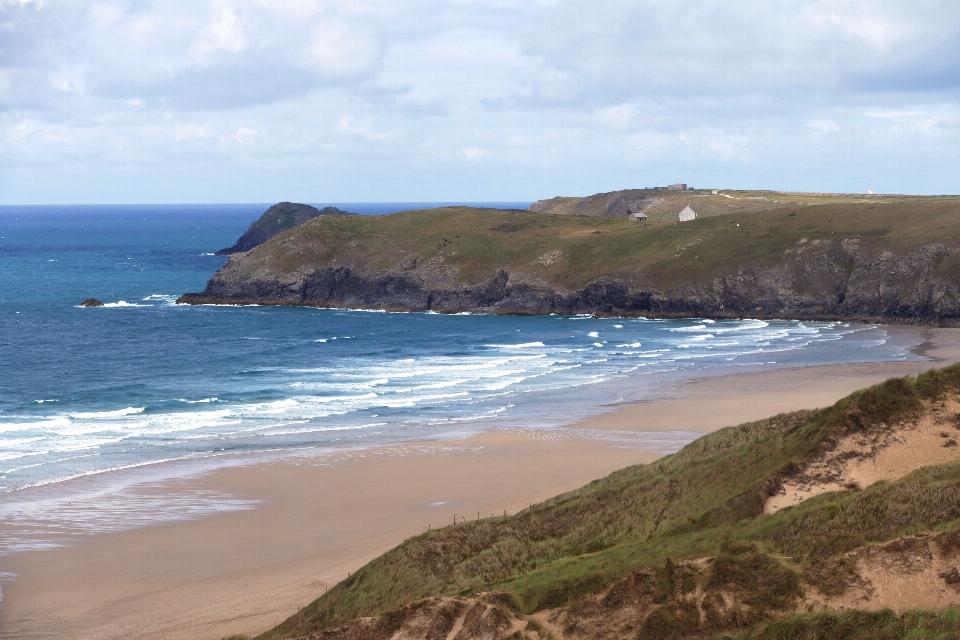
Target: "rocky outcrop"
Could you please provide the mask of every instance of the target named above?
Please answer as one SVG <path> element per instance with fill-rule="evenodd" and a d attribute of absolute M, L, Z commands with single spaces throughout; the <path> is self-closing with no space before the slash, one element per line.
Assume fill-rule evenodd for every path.
<path fill-rule="evenodd" d="M 367 266 L 321 265 L 289 273 L 280 271 L 271 259 L 253 253 L 234 256 L 208 283 L 204 292 L 183 295 L 181 303 L 249 303 L 449 312 L 466 311 L 511 314 L 587 314 L 662 317 L 738 317 L 857 320 L 899 323 L 960 324 L 960 274 L 949 258 L 959 250 L 953 244 L 931 243 L 896 254 L 858 238 L 808 242 L 788 251 L 779 263 L 741 266 L 670 286 L 658 286 L 655 275 L 632 279 L 601 277 L 577 290 L 568 290 L 522 271 L 499 269 L 477 282 L 460 282 L 457 269 L 435 260 L 424 261 L 418 256 L 407 256 L 392 268 L 379 270 Z"/>
<path fill-rule="evenodd" d="M 217 251 L 215 255 L 230 255 L 235 253 L 248 251 L 261 244 L 281 232 L 298 226 L 311 219 L 324 215 L 358 215 L 329 206 L 322 209 L 318 209 L 310 205 L 287 202 L 281 202 L 270 207 L 259 219 L 252 223 L 245 233 L 241 236 L 234 246 Z"/>
<path fill-rule="evenodd" d="M 104 303 L 94 298 L 89 298 L 80 303 L 79 307 L 88 307 L 86 308 L 100 307 L 104 306 Z"/>

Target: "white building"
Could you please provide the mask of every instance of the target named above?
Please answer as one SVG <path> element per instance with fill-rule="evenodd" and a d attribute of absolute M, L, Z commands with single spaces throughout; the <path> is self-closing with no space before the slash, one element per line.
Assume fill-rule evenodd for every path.
<path fill-rule="evenodd" d="M 688 221 L 695 220 L 697 216 L 696 212 L 691 208 L 687 205 L 679 214 L 679 221 Z"/>

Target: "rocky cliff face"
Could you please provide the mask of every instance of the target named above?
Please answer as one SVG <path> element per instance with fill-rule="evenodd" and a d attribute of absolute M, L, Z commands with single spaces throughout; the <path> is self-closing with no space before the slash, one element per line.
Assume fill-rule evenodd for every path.
<path fill-rule="evenodd" d="M 367 265 L 317 264 L 286 273 L 273 254 L 253 252 L 235 255 L 208 283 L 204 292 L 182 296 L 182 303 L 249 303 L 450 312 L 466 311 L 511 314 L 590 313 L 627 316 L 672 317 L 688 316 L 824 319 L 960 325 L 960 263 L 956 241 L 933 242 L 896 254 L 867 237 L 812 241 L 788 250 L 779 263 L 758 265 L 745 264 L 667 287 L 658 286 L 655 273 L 633 278 L 601 277 L 576 290 L 568 290 L 520 270 L 493 269 L 484 280 L 462 282 L 457 267 L 435 260 L 424 261 L 418 256 L 408 256 L 390 268 L 377 269 Z"/>
<path fill-rule="evenodd" d="M 217 251 L 215 255 L 230 255 L 235 253 L 248 251 L 261 244 L 281 232 L 298 226 L 309 220 L 322 215 L 357 215 L 329 206 L 321 210 L 310 205 L 287 202 L 281 202 L 270 207 L 259 219 L 252 223 L 245 233 L 240 237 L 234 246 Z"/>

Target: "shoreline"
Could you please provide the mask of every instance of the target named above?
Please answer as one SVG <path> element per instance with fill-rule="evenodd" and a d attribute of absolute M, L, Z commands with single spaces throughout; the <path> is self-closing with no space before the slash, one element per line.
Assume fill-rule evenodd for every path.
<path fill-rule="evenodd" d="M 578 310 L 548 312 L 492 307 L 432 307 L 427 304 L 414 306 L 373 304 L 365 306 L 354 301 L 349 304 L 341 304 L 324 300 L 209 296 L 199 292 L 188 292 L 179 296 L 173 304 L 187 306 L 239 307 L 275 306 L 280 307 L 299 307 L 364 312 L 405 313 L 431 313 L 444 315 L 538 316 L 587 316 L 606 319 L 693 320 L 748 320 L 818 322 L 835 322 L 894 327 L 941 329 L 960 328 L 960 318 L 937 318 L 886 316 L 850 316 L 839 314 L 818 313 L 800 314 L 767 313 L 760 310 L 745 314 L 741 312 L 718 313 L 709 311 L 693 313 L 685 311 L 667 312 L 650 309 L 605 311 L 585 308 Z"/>
<path fill-rule="evenodd" d="M 514 512 L 631 464 L 650 462 L 660 456 L 649 444 L 659 437 L 686 438 L 786 411 L 826 406 L 855 390 L 893 376 L 913 374 L 960 360 L 960 330 L 937 328 L 887 327 L 892 337 L 901 332 L 924 340 L 913 347 L 914 353 L 933 360 L 811 366 L 709 376 L 678 382 L 665 399 L 624 403 L 614 409 L 557 429 L 526 428 L 494 429 L 460 440 L 428 440 L 331 453 L 302 452 L 246 465 L 230 466 L 161 485 L 164 492 L 205 492 L 258 502 L 255 507 L 118 532 L 86 536 L 73 546 L 43 551 L 29 551 L 1 558 L 0 573 L 16 573 L 16 579 L 4 582 L 4 598 L 0 605 L 0 638 L 220 638 L 235 633 L 258 634 L 287 617 L 352 571 L 403 540 L 430 527 L 450 525 L 453 515 L 464 518 Z"/>

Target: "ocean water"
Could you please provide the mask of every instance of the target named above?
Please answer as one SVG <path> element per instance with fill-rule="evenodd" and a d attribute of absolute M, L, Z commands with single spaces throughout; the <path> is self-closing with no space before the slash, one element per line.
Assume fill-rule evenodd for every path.
<path fill-rule="evenodd" d="M 234 463 L 243 454 L 348 448 L 428 438 L 442 438 L 500 426 L 555 427 L 620 402 L 655 398 L 677 380 L 732 371 L 835 362 L 912 359 L 907 346 L 892 343 L 883 327 L 794 321 L 600 319 L 583 316 L 518 317 L 395 313 L 301 308 L 175 306 L 179 294 L 199 290 L 226 259 L 211 254 L 234 241 L 268 205 L 207 205 L 203 206 L 90 206 L 0 207 L 0 522 L 21 524 L 0 529 L 0 555 L 25 547 L 24 522 L 59 522 L 64 531 L 85 532 L 134 526 L 162 513 L 175 518 L 253 505 L 248 501 L 199 494 L 173 506 L 156 487 L 187 460 L 208 468 Z M 101 497 L 96 510 L 80 508 L 74 478 L 105 478 L 83 486 Z M 652 446 L 666 452 L 678 449 L 695 435 L 650 434 Z M 338 204 L 343 208 L 374 214 L 412 207 L 400 205 Z M 102 308 L 79 308 L 78 303 L 91 296 L 108 303 Z M 120 476 L 103 472 L 122 469 L 140 470 Z M 528 203 L 498 203 L 523 208 Z"/>

